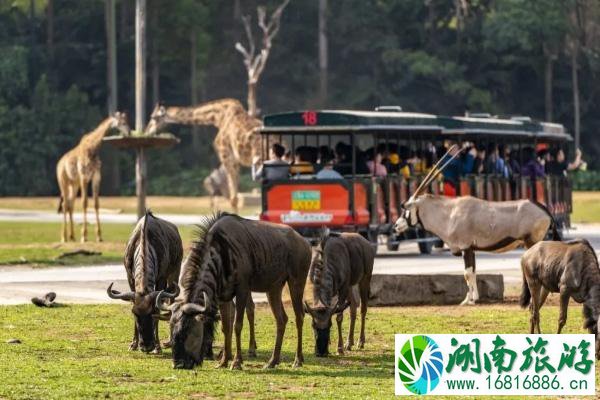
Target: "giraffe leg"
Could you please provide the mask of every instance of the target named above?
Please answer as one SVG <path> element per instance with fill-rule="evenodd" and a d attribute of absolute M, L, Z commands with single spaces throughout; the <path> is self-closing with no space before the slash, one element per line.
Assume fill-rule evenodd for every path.
<path fill-rule="evenodd" d="M 68 212 L 69 226 L 69 236 L 68 241 L 75 241 L 74 228 L 73 214 L 74 208 L 74 204 L 78 191 L 77 187 L 73 184 L 69 184 L 67 199 L 66 203 L 65 201 L 66 212 Z"/>
<path fill-rule="evenodd" d="M 60 200 L 61 208 L 60 206 L 59 210 L 62 214 L 63 218 L 61 230 L 61 242 L 64 243 L 67 241 L 67 197 L 68 189 L 64 186 L 66 186 L 59 178 Z"/>
<path fill-rule="evenodd" d="M 227 172 L 227 176 L 230 198 L 231 207 L 233 208 L 233 212 L 237 214 L 239 210 L 238 209 L 238 188 L 239 170 L 239 166 L 233 158 L 234 157 L 230 154 L 226 150 L 220 152 L 220 157 L 221 161 Z"/>
<path fill-rule="evenodd" d="M 100 224 L 99 211 L 99 191 L 101 179 L 101 174 L 100 169 L 97 169 L 94 174 L 92 180 L 92 193 L 94 204 L 96 223 L 96 241 L 102 242 L 101 228 Z"/>
<path fill-rule="evenodd" d="M 87 241 L 87 210 L 88 202 L 87 185 L 87 181 L 83 175 L 80 179 L 80 185 L 82 204 L 83 223 L 82 227 L 81 236 L 81 242 L 83 243 Z"/>

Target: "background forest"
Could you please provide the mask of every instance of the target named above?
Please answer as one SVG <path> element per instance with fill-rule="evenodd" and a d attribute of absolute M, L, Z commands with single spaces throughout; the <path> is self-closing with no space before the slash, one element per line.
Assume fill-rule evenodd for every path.
<path fill-rule="evenodd" d="M 280 29 L 258 88 L 258 104 L 261 114 L 315 107 L 371 109 L 379 104 L 403 106 L 404 110 L 448 114 L 463 114 L 466 110 L 504 115 L 522 115 L 563 123 L 571 133 L 580 132 L 581 148 L 592 169 L 600 167 L 598 132 L 600 128 L 600 3 L 596 0 L 335 0 L 292 0 L 284 12 Z M 107 115 L 107 61 L 106 0 L 0 0 L 0 195 L 56 195 L 55 164 L 59 157 Z M 250 15 L 256 22 L 256 5 L 265 3 L 271 11 L 281 0 L 148 0 L 148 115 L 157 100 L 169 105 L 184 105 L 230 96 L 246 101 L 246 70 L 234 43 L 245 40 L 241 16 Z M 211 144 L 215 131 L 204 127 L 192 135 L 188 127 L 169 128 L 183 139 L 178 147 L 149 155 L 150 194 L 201 194 L 201 180 L 217 163 Z M 134 1 L 116 0 L 118 109 L 128 112 L 133 126 L 134 42 Z M 133 155 L 103 146 L 103 194 L 131 194 L 134 190 Z"/>

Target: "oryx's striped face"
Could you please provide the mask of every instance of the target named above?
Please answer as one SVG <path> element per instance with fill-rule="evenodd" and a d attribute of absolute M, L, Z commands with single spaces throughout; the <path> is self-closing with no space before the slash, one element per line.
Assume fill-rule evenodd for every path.
<path fill-rule="evenodd" d="M 398 219 L 395 224 L 394 229 L 397 234 L 400 234 L 404 232 L 411 226 L 415 226 L 418 222 L 417 212 L 416 205 L 416 201 L 410 200 L 403 205 L 400 217 Z"/>

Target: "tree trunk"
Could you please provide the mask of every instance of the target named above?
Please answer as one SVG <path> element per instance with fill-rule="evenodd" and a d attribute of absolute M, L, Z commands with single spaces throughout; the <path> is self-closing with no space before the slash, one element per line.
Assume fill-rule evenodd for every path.
<path fill-rule="evenodd" d="M 574 135 L 575 147 L 576 149 L 580 148 L 580 99 L 578 79 L 578 52 L 577 45 L 574 45 L 571 54 L 572 85 L 573 95 L 574 119 Z"/>
<path fill-rule="evenodd" d="M 160 102 L 160 65 L 158 39 L 158 14 L 159 10 L 157 5 L 154 5 L 151 16 L 152 20 L 151 26 L 153 26 L 154 30 L 154 35 L 152 36 L 151 63 L 152 63 L 151 70 L 152 100 L 152 107 L 153 107 Z"/>
<path fill-rule="evenodd" d="M 46 8 L 46 23 L 47 21 L 46 30 L 46 34 L 48 55 L 51 66 L 54 60 L 54 0 L 48 0 Z"/>
<path fill-rule="evenodd" d="M 552 55 L 546 53 L 545 66 L 545 107 L 546 121 L 552 122 L 553 118 L 553 60 Z"/>
<path fill-rule="evenodd" d="M 197 32 L 195 27 L 191 28 L 190 43 L 190 100 L 192 105 L 198 104 L 197 72 Z M 198 127 L 193 124 L 191 128 L 192 138 L 192 147 L 195 153 L 198 153 L 201 149 L 202 144 L 201 143 Z"/>
<path fill-rule="evenodd" d="M 233 15 L 233 19 L 236 21 L 240 20 L 242 15 L 240 0 L 234 0 Z"/>
<path fill-rule="evenodd" d="M 256 96 L 257 96 L 256 92 L 257 82 L 253 82 L 249 80 L 248 83 L 248 93 L 247 98 L 248 114 L 253 117 L 257 117 L 257 107 Z"/>
<path fill-rule="evenodd" d="M 105 23 L 107 51 L 107 110 L 109 115 L 113 114 L 117 111 L 118 103 L 117 65 L 116 41 L 115 0 L 105 0 Z M 107 164 L 108 188 L 110 193 L 117 194 L 120 187 L 120 174 L 118 150 L 112 147 L 107 150 Z"/>
<path fill-rule="evenodd" d="M 146 84 L 145 59 L 146 0 L 136 0 L 136 42 L 135 57 L 136 63 L 135 86 L 135 109 L 136 113 L 135 120 L 135 129 L 139 132 L 143 131 L 145 124 L 145 94 Z M 142 217 L 146 210 L 146 163 L 144 149 L 137 149 L 136 168 L 136 183 L 137 209 L 138 219 Z"/>
<path fill-rule="evenodd" d="M 328 49 L 327 26 L 327 0 L 319 0 L 319 16 L 318 21 L 319 37 L 318 41 L 319 47 L 319 67 L 320 75 L 319 98 L 319 104 L 321 108 L 324 108 L 327 102 L 328 92 L 327 94 L 328 84 Z"/>

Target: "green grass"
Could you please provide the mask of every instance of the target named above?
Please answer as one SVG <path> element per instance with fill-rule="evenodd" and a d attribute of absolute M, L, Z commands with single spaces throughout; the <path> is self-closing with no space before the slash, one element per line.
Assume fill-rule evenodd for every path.
<path fill-rule="evenodd" d="M 78 242 L 74 243 L 60 243 L 61 223 L 45 223 L 0 221 L 0 265 L 28 264 L 37 266 L 52 265 L 76 265 L 109 263 L 121 261 L 123 256 L 126 243 L 133 228 L 131 224 L 102 224 L 104 242 L 98 243 L 94 242 L 95 238 L 94 225 L 89 227 L 88 239 L 93 241 L 82 244 Z M 101 255 L 87 256 L 78 255 L 59 259 L 57 257 L 64 253 L 82 249 L 101 253 Z M 185 244 L 191 242 L 193 228 L 189 226 L 178 227 Z M 76 230 L 76 237 L 80 238 L 80 232 Z"/>
<path fill-rule="evenodd" d="M 245 360 L 243 371 L 218 370 L 212 360 L 192 371 L 172 370 L 169 349 L 159 356 L 127 351 L 132 331 L 132 319 L 128 306 L 119 304 L 98 306 L 67 306 L 44 310 L 33 306 L 0 306 L 0 399 L 79 399 L 102 398 L 135 399 L 183 399 L 232 397 L 237 398 L 392 398 L 394 390 L 393 363 L 394 333 L 525 333 L 528 328 L 528 313 L 513 305 L 491 305 L 473 307 L 415 307 L 370 309 L 367 319 L 367 341 L 365 349 L 323 359 L 314 357 L 309 320 L 305 320 L 304 331 L 305 365 L 299 369 L 291 369 L 296 336 L 291 317 L 286 330 L 281 365 L 274 370 L 261 370 L 262 365 L 268 358 L 274 342 L 274 322 L 270 312 L 264 305 L 257 308 L 257 327 L 258 359 Z M 552 332 L 555 328 L 558 311 L 556 306 L 549 305 L 542 310 L 542 332 Z M 572 306 L 565 333 L 581 332 L 581 314 L 578 307 Z M 23 344 L 6 344 L 9 338 L 19 338 Z M 162 338 L 166 337 L 166 325 L 162 325 Z M 247 344 L 246 335 L 243 340 L 244 352 Z M 287 307 L 288 316 L 292 316 L 291 309 Z M 223 340 L 219 334 L 217 342 Z"/>
<path fill-rule="evenodd" d="M 573 208 L 572 221 L 582 223 L 600 223 L 600 192 L 573 192 Z"/>

